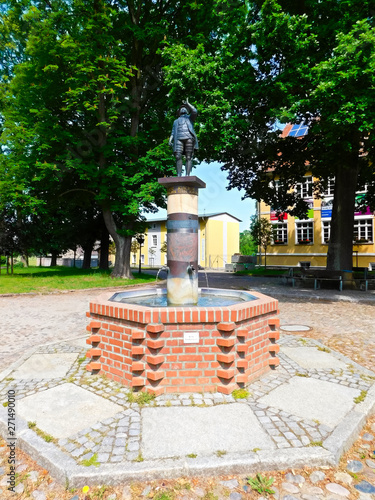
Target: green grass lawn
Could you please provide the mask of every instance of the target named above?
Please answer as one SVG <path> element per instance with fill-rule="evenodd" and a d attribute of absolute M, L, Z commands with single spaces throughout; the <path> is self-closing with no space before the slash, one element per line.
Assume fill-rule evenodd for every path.
<path fill-rule="evenodd" d="M 6 275 L 6 269 L 2 268 L 0 276 L 0 294 L 13 293 L 46 293 L 61 290 L 73 290 L 103 287 L 119 287 L 156 281 L 154 276 L 143 273 L 140 275 L 134 272 L 134 280 L 128 280 L 110 277 L 110 271 L 105 271 L 97 269 L 82 270 L 82 269 L 58 266 L 56 267 L 35 267 L 23 268 L 15 267 L 13 275 Z"/>

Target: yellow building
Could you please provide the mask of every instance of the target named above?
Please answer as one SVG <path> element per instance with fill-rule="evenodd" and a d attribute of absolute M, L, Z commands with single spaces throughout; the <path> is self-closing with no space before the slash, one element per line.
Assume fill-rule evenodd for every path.
<path fill-rule="evenodd" d="M 274 236 L 272 244 L 267 248 L 267 265 L 288 266 L 298 266 L 300 262 L 310 262 L 310 266 L 326 266 L 328 243 L 330 232 L 334 184 L 334 180 L 330 181 L 328 188 L 322 199 L 314 198 L 312 189 L 314 178 L 308 172 L 302 182 L 295 186 L 296 191 L 309 203 L 308 219 L 299 219 L 286 214 L 283 220 L 279 221 L 275 214 L 268 205 L 262 202 L 258 203 L 258 215 L 270 220 L 274 228 Z M 370 263 L 375 263 L 374 222 L 374 215 L 368 207 L 365 212 L 356 212 L 355 216 L 353 240 L 353 267 L 368 267 Z M 359 191 L 357 195 L 358 200 L 364 193 Z M 261 261 L 264 263 L 264 254 Z"/>
<path fill-rule="evenodd" d="M 226 264 L 231 262 L 232 255 L 239 252 L 239 224 L 241 220 L 226 212 L 206 214 L 199 216 L 199 233 L 198 237 L 199 245 L 199 259 L 198 264 L 205 268 L 224 268 Z M 148 221 L 148 228 L 145 234 L 145 241 L 142 247 L 142 265 L 159 267 L 167 264 L 167 258 L 165 250 L 165 243 L 167 240 L 166 218 Z M 132 253 L 131 258 L 132 265 L 135 266 L 139 264 L 139 249 L 137 253 Z"/>

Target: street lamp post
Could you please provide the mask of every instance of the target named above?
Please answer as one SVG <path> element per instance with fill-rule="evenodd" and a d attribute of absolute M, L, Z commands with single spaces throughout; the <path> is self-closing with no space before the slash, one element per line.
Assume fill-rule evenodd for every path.
<path fill-rule="evenodd" d="M 138 243 L 140 248 L 139 261 L 139 274 L 141 274 L 141 252 L 142 246 L 144 242 L 145 238 L 144 235 L 141 234 L 137 236 L 136 239 Z"/>

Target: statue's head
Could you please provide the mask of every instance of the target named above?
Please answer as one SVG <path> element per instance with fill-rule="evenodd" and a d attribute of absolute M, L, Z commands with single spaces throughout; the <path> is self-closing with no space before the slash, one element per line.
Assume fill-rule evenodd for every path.
<path fill-rule="evenodd" d="M 185 107 L 181 107 L 179 111 L 179 116 L 186 115 L 188 114 L 188 112 L 186 108 Z"/>

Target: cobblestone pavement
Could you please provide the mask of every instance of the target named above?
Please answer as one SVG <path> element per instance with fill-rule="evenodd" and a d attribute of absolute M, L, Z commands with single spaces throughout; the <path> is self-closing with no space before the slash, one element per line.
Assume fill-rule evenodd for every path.
<path fill-rule="evenodd" d="M 0 383 L 0 401 L 5 403 L 7 391 L 14 388 L 17 401 L 41 391 L 42 392 L 65 383 L 73 383 L 122 407 L 123 411 L 75 434 L 66 439 L 60 439 L 56 444 L 64 452 L 69 453 L 79 464 L 84 460 L 89 460 L 96 454 L 96 461 L 100 463 L 113 463 L 138 460 L 141 444 L 141 412 L 142 405 L 133 400 L 134 394 L 122 385 L 99 376 L 93 376 L 87 373 L 85 368 L 89 361 L 85 356 L 86 349 L 66 343 L 38 348 L 35 353 L 51 354 L 64 352 L 77 353 L 77 359 L 65 377 L 38 380 L 32 379 L 13 380 L 12 374 Z M 280 354 L 280 367 L 248 387 L 249 396 L 239 401 L 250 406 L 260 423 L 278 448 L 297 448 L 321 443 L 334 430 L 318 421 L 306 420 L 276 408 L 270 407 L 260 402 L 261 398 L 286 382 L 293 376 L 310 377 L 331 382 L 364 391 L 368 390 L 374 382 L 375 377 L 371 377 L 367 372 L 356 366 L 346 370 L 322 369 L 304 369 L 284 354 Z M 195 406 L 202 407 L 233 403 L 237 401 L 230 395 L 203 393 L 161 395 L 150 401 L 151 406 Z M 295 347 L 311 347 L 323 350 L 324 346 L 313 340 L 282 336 L 279 342 L 280 346 Z"/>
<path fill-rule="evenodd" d="M 6 380 L 0 383 L 0 402 L 10 386 L 15 387 L 18 400 L 67 382 L 76 384 L 123 407 L 123 411 L 66 439 L 60 439 L 55 443 L 62 451 L 71 455 L 78 462 L 94 460 L 98 463 L 113 463 L 140 460 L 141 419 L 140 414 L 142 406 L 132 399 L 133 395 L 123 387 L 99 377 L 89 376 L 85 370 L 85 349 L 69 341 L 42 347 L 47 342 L 66 339 L 83 333 L 86 323 L 84 316 L 90 297 L 97 295 L 96 291 L 33 297 L 1 297 L 0 302 L 2 317 L 1 333 L 3 344 L 0 360 L 0 367 L 5 368 L 31 346 L 40 345 L 36 353 L 64 352 L 77 354 L 77 359 L 65 377 L 49 380 Z M 375 306 L 358 302 L 321 302 L 285 296 L 285 290 L 280 289 L 280 313 L 282 325 L 306 325 L 311 330 L 281 336 L 280 345 L 287 347 L 313 347 L 325 349 L 319 341 L 337 351 L 331 353 L 340 360 L 340 352 L 370 369 L 374 369 L 375 339 Z M 275 499 L 336 500 L 347 498 L 366 500 L 375 499 L 375 419 L 371 418 L 357 443 L 337 468 L 306 469 L 299 471 L 263 473 L 276 479 L 273 488 Z M 250 395 L 241 402 L 249 405 L 277 448 L 297 448 L 305 446 L 318 446 L 333 430 L 315 421 L 304 420 L 286 412 L 261 404 L 259 399 L 295 375 L 316 378 L 355 388 L 365 392 L 373 383 L 372 377 L 355 364 L 344 370 L 332 370 L 304 369 L 285 355 L 280 354 L 281 368 L 249 387 Z M 108 500 L 138 498 L 154 498 L 158 500 L 187 500 L 201 498 L 209 500 L 258 498 L 262 495 L 251 489 L 244 475 L 206 479 L 188 478 L 172 481 L 155 481 L 148 483 L 135 483 L 115 488 L 91 488 L 92 494 L 87 499 L 102 498 Z M 80 500 L 85 498 L 80 490 L 66 491 L 25 454 L 19 451 L 17 464 L 18 480 L 16 496 L 6 490 L 7 450 L 4 441 L 0 439 L 0 498 L 33 498 L 37 500 Z M 160 396 L 150 403 L 157 406 L 208 406 L 234 403 L 232 396 L 213 394 L 180 395 Z M 256 288 L 266 294 L 264 282 Z"/>

